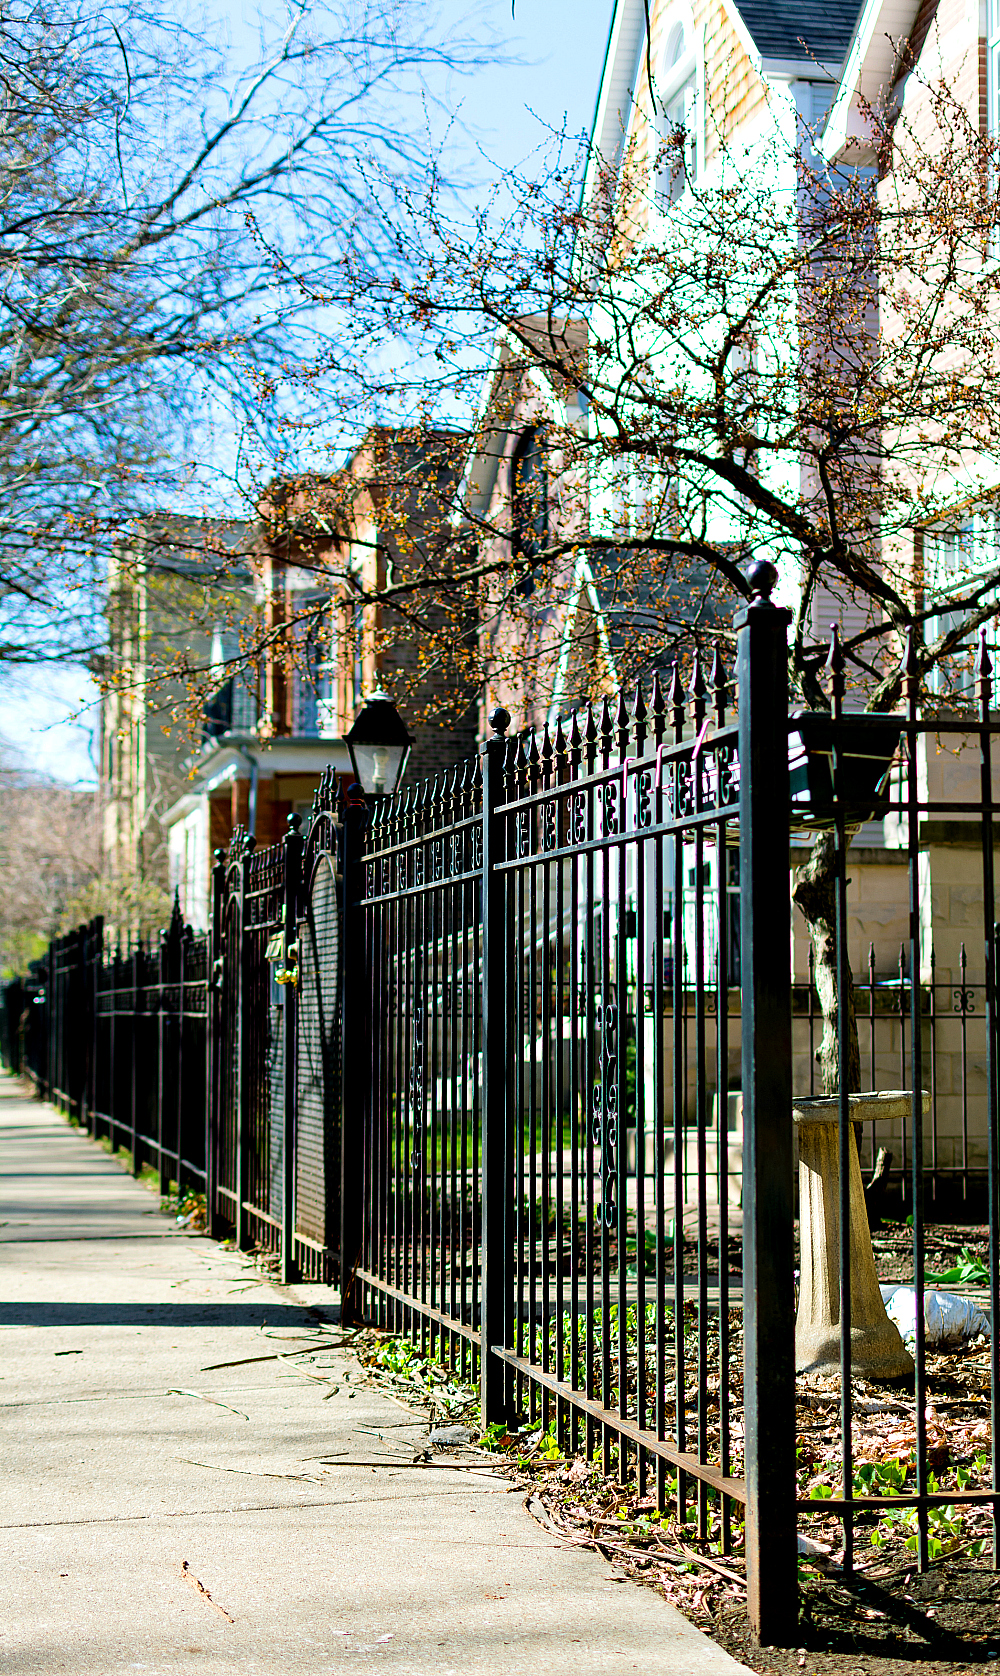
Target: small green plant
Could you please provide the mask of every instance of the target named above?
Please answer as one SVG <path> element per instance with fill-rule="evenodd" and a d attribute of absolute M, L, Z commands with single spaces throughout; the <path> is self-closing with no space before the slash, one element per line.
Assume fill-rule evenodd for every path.
<path fill-rule="evenodd" d="M 491 1452 L 503 1452 L 510 1449 L 516 1442 L 516 1432 L 514 1435 L 503 1422 L 491 1422 L 483 1431 L 480 1441 L 480 1447 Z"/>
<path fill-rule="evenodd" d="M 539 1453 L 541 1458 L 551 1463 L 563 1461 L 564 1456 L 558 1442 L 556 1420 L 551 1420 L 545 1433 L 540 1436 L 539 1443 Z"/>
<path fill-rule="evenodd" d="M 905 1491 L 907 1478 L 916 1458 L 910 1457 L 909 1461 L 895 1460 L 862 1464 L 856 1470 L 853 1479 L 856 1494 L 899 1496 Z M 935 1560 L 961 1542 L 964 1531 L 962 1510 L 951 1505 L 938 1505 L 927 1508 L 928 1556 Z M 903 1534 L 904 1546 L 916 1553 L 919 1537 L 918 1513 L 916 1507 L 882 1510 L 870 1538 L 872 1548 L 883 1547 L 895 1532 Z M 969 1469 L 960 1467 L 956 1473 L 956 1488 L 965 1489 L 972 1475 Z M 928 1490 L 933 1496 L 940 1493 L 940 1482 L 932 1472 L 928 1477 Z"/>
<path fill-rule="evenodd" d="M 655 1275 L 658 1243 L 655 1231 L 644 1229 L 643 1234 L 643 1273 L 648 1276 Z M 636 1278 L 638 1273 L 637 1237 L 630 1234 L 626 1240 L 626 1275 L 630 1278 Z M 672 1261 L 673 1245 L 672 1236 L 668 1236 L 664 1243 L 665 1261 Z"/>
<path fill-rule="evenodd" d="M 968 1246 L 962 1248 L 959 1262 L 946 1272 L 936 1275 L 925 1273 L 925 1284 L 942 1285 L 964 1284 L 969 1285 L 984 1285 L 989 1283 L 989 1270 L 971 1250 Z"/>
<path fill-rule="evenodd" d="M 854 1495 L 900 1495 L 905 1487 L 908 1466 L 897 1459 L 885 1461 L 864 1463 L 857 1467 L 853 1475 Z"/>

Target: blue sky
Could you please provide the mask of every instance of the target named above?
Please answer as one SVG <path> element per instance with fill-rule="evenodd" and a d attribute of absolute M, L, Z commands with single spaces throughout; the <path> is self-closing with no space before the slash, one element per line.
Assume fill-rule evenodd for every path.
<path fill-rule="evenodd" d="M 477 128 L 483 152 L 502 169 L 522 161 L 543 141 L 546 127 L 559 127 L 564 120 L 571 134 L 590 127 L 614 0 L 516 0 L 513 21 L 509 0 L 483 0 L 476 10 L 508 55 L 520 58 L 523 63 L 485 68 L 454 87 L 466 123 Z M 93 783 L 94 689 L 85 671 L 65 668 L 5 676 L 0 684 L 0 737 L 14 746 L 30 766 L 78 784 Z M 236 44 L 248 32 L 248 7 L 218 8 Z M 463 0 L 445 0 L 438 10 L 445 28 L 470 14 Z"/>

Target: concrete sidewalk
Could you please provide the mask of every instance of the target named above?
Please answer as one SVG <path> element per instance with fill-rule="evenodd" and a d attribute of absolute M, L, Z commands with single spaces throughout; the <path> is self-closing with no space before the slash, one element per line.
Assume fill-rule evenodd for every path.
<path fill-rule="evenodd" d="M 336 1294 L 318 1287 L 284 1288 L 263 1281 L 239 1256 L 179 1231 L 158 1212 L 158 1201 L 95 1146 L 7 1079 L 0 1080 L 0 1449 L 0 1516 L 4 1551 L 0 1673 L 72 1671 L 77 1676 L 198 1671 L 210 1676 L 385 1671 L 401 1676 L 620 1672 L 712 1676 L 743 1669 L 649 1590 L 616 1580 L 600 1556 L 557 1544 L 530 1519 L 504 1480 L 484 1471 L 394 1469 L 359 1463 L 389 1462 L 400 1441 L 419 1441 L 424 1426 L 386 1398 L 351 1383 L 351 1361 L 335 1350 L 302 1369 L 335 1366 L 340 1389 L 333 1397 L 275 1353 L 307 1346 L 318 1317 L 336 1320 Z"/>

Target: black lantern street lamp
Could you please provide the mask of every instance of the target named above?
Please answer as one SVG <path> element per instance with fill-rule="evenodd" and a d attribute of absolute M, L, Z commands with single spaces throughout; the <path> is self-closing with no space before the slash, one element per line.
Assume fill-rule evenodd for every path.
<path fill-rule="evenodd" d="M 833 825 L 837 803 L 848 823 L 855 824 L 871 819 L 876 812 L 884 813 L 885 789 L 900 741 L 901 731 L 899 718 L 890 714 L 849 712 L 836 719 L 828 713 L 799 709 L 791 712 L 788 750 L 792 821 L 793 831 Z"/>
<path fill-rule="evenodd" d="M 356 779 L 365 793 L 381 796 L 392 794 L 401 780 L 414 742 L 390 697 L 383 690 L 377 690 L 370 695 L 345 738 Z"/>

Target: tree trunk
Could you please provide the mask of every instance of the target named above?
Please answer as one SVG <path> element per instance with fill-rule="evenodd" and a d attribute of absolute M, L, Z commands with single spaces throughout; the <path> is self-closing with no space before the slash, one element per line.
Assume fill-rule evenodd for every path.
<path fill-rule="evenodd" d="M 815 980 L 823 1021 L 823 1034 L 816 1058 L 821 1069 L 825 1095 L 839 1092 L 838 1023 L 839 990 L 836 945 L 836 837 L 832 831 L 820 833 L 816 838 L 807 861 L 795 871 L 792 899 L 802 912 L 807 924 L 815 960 Z M 848 956 L 846 963 L 848 988 L 844 1001 L 847 1008 L 848 1037 L 847 1092 L 860 1092 L 860 1056 L 852 972 Z"/>

